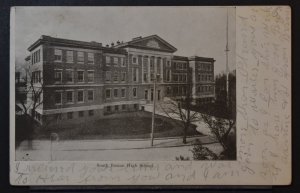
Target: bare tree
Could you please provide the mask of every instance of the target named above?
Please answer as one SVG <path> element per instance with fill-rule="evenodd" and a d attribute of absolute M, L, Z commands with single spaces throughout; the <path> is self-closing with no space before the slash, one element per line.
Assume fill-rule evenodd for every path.
<path fill-rule="evenodd" d="M 187 134 L 188 128 L 193 124 L 191 123 L 196 122 L 200 120 L 199 116 L 197 112 L 191 110 L 193 100 L 192 95 L 192 82 L 191 69 L 188 69 L 187 79 L 187 83 L 185 89 L 185 91 L 182 96 L 178 99 L 171 98 L 167 101 L 160 105 L 165 114 L 170 118 L 174 120 L 180 120 L 178 121 L 174 121 L 182 128 L 183 138 L 183 143 L 186 144 L 187 142 L 186 137 L 187 139 Z"/>
<path fill-rule="evenodd" d="M 19 103 L 22 107 L 22 112 L 25 117 L 26 122 L 24 126 L 21 126 L 26 128 L 26 135 L 28 142 L 28 148 L 32 148 L 32 139 L 34 132 L 34 128 L 36 123 L 35 119 L 36 115 L 36 111 L 41 104 L 43 103 L 43 99 L 42 95 L 44 88 L 44 84 L 41 76 L 42 75 L 31 72 L 30 68 L 29 67 L 25 67 L 26 79 L 26 88 L 24 92 L 26 94 L 27 98 L 24 102 L 24 100 L 19 100 Z"/>
<path fill-rule="evenodd" d="M 236 155 L 236 146 L 235 142 L 236 142 L 235 136 L 236 124 L 235 126 L 236 120 L 236 99 L 235 101 L 236 87 L 235 88 L 236 81 L 235 74 L 233 71 L 230 75 L 229 84 L 229 97 L 226 96 L 226 92 L 220 92 L 216 102 L 207 106 L 202 106 L 198 108 L 200 108 L 206 112 L 201 114 L 201 117 L 204 123 L 208 126 L 210 130 L 213 135 L 223 148 L 220 159 L 225 159 L 221 157 L 225 157 L 227 159 L 234 159 Z M 218 76 L 216 81 L 219 82 L 216 86 L 216 90 L 222 90 L 225 86 L 226 82 L 225 75 Z M 228 103 L 222 99 L 226 100 L 227 97 Z"/>

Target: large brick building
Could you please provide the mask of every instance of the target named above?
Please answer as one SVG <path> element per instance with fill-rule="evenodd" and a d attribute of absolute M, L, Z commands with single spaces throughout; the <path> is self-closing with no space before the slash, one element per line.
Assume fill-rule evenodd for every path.
<path fill-rule="evenodd" d="M 115 44 L 103 46 L 100 42 L 86 42 L 63 39 L 46 36 L 42 36 L 27 49 L 30 53 L 30 59 L 26 58 L 30 65 L 30 71 L 34 85 L 43 87 L 43 92 L 40 98 L 42 103 L 37 109 L 35 115 L 36 119 L 42 123 L 54 120 L 64 120 L 64 122 L 75 121 L 79 121 L 83 118 L 102 117 L 109 114 L 127 111 L 133 111 L 143 109 L 143 106 L 152 102 L 154 97 L 159 101 L 166 97 L 177 99 L 185 96 L 187 91 L 188 77 L 192 79 L 192 95 L 195 102 L 204 102 L 214 100 L 214 59 L 195 56 L 189 57 L 177 56 L 173 54 L 177 49 L 157 35 L 135 38 L 128 42 L 123 43 L 119 41 Z M 155 96 L 153 92 L 153 82 L 155 77 L 157 77 L 157 91 Z M 33 96 L 28 96 L 26 100 L 31 100 Z"/>

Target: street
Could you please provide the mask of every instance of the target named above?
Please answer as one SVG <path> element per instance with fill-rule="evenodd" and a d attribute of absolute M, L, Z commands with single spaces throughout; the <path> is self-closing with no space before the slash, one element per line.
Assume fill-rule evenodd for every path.
<path fill-rule="evenodd" d="M 219 153 L 223 148 L 211 138 L 207 136 L 201 136 L 187 139 L 188 144 L 182 144 L 182 138 L 172 138 L 156 139 L 154 142 L 154 147 L 150 147 L 150 139 L 142 140 L 143 139 L 132 140 L 77 140 L 57 141 L 53 141 L 51 146 L 51 141 L 47 140 L 33 140 L 33 150 L 28 150 L 27 141 L 23 141 L 16 151 L 16 160 L 45 161 L 51 160 L 62 161 L 93 161 L 130 160 L 141 161 L 145 160 L 158 161 L 167 160 L 169 161 L 174 160 L 181 155 L 182 156 L 192 158 L 192 152 L 190 151 L 193 147 L 191 143 L 193 141 L 197 138 L 204 144 L 212 150 Z"/>

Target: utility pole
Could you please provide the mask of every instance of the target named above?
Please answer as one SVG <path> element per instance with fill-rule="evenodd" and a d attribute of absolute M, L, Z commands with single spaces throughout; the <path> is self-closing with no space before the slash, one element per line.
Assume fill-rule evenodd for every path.
<path fill-rule="evenodd" d="M 155 116 L 155 110 L 156 94 L 156 84 L 157 76 L 156 78 L 157 74 L 154 78 L 153 94 L 153 105 L 152 120 L 151 135 L 151 146 L 153 146 L 154 138 L 154 132 Z"/>
<path fill-rule="evenodd" d="M 226 26 L 226 47 L 225 51 L 226 55 L 226 104 L 228 108 L 229 105 L 229 73 L 228 58 L 228 53 L 230 50 L 229 51 L 228 40 L 228 9 L 227 7 L 227 11 Z"/>

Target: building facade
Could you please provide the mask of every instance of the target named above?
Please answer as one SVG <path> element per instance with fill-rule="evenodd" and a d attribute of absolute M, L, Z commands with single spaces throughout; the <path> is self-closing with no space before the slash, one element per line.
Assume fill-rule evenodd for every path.
<path fill-rule="evenodd" d="M 195 103 L 199 103 L 211 101 L 215 98 L 214 87 L 214 59 L 195 56 L 191 57 L 177 56 L 173 54 L 178 50 L 157 35 L 145 37 L 138 37 L 124 43 L 119 41 L 115 44 L 103 46 L 100 42 L 86 42 L 43 36 L 31 45 L 28 49 L 30 53 L 30 73 L 35 87 L 41 87 L 43 91 L 38 100 L 42 102 L 35 111 L 35 117 L 40 123 L 55 122 L 55 120 L 62 120 L 66 123 L 88 118 L 103 117 L 112 114 L 121 112 L 142 110 L 146 104 L 151 104 L 155 97 L 157 101 L 161 101 L 166 97 L 176 100 L 185 96 L 188 91 L 186 86 L 192 84 L 192 95 Z M 153 88 L 154 80 L 157 84 L 155 94 Z M 27 96 L 27 100 L 32 100 L 34 96 Z"/>

